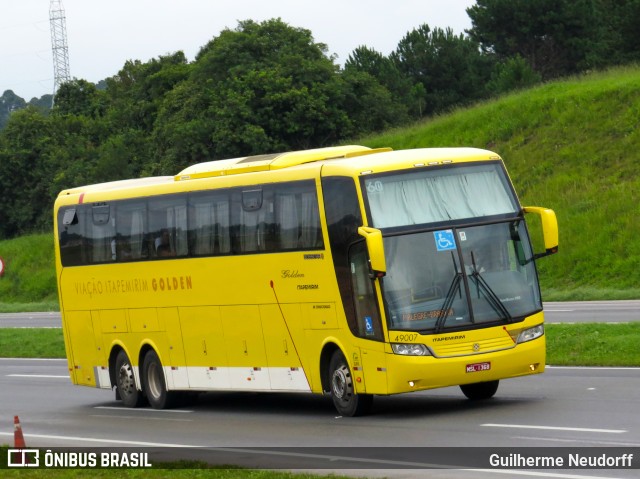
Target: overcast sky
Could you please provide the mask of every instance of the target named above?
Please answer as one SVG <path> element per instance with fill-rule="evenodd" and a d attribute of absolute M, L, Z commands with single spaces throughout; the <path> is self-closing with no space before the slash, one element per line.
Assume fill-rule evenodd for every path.
<path fill-rule="evenodd" d="M 326 43 L 330 54 L 336 54 L 340 65 L 357 46 L 365 45 L 387 55 L 394 50 L 406 33 L 425 22 L 431 27 L 452 28 L 457 35 L 471 26 L 465 9 L 474 4 L 475 0 L 317 0 L 312 2 L 296 0 L 62 0 L 65 11 L 71 76 L 94 82 L 116 74 L 128 59 L 146 61 L 159 56 L 181 50 L 191 62 L 201 47 L 225 28 L 235 28 L 239 20 L 251 19 L 257 21 L 279 17 L 291 26 L 309 29 L 318 43 Z M 49 20 L 49 0 L 0 0 L 0 95 L 8 88 L 27 100 L 53 91 L 53 69 Z"/>

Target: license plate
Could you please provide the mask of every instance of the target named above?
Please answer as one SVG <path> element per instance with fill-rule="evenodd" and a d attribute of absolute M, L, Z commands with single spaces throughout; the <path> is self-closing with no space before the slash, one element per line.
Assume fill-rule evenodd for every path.
<path fill-rule="evenodd" d="M 469 373 L 475 372 L 486 371 L 491 369 L 491 363 L 489 362 L 481 362 L 483 363 L 478 363 L 470 364 L 466 365 L 466 372 Z"/>

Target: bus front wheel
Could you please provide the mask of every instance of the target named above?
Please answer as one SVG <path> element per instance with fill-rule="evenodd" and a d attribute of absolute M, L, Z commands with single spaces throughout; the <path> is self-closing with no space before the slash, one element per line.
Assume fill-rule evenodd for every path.
<path fill-rule="evenodd" d="M 499 381 L 495 380 L 496 381 L 492 381 L 470 384 L 460 386 L 462 391 L 467 398 L 471 400 L 483 400 L 488 399 L 494 396 L 498 389 Z"/>
<path fill-rule="evenodd" d="M 157 354 L 154 350 L 150 350 L 146 354 L 143 361 L 142 378 L 143 386 L 150 405 L 155 409 L 164 409 L 172 407 L 174 402 L 175 392 L 167 391 L 162 364 Z"/>
<path fill-rule="evenodd" d="M 134 408 L 143 404 L 143 393 L 137 389 L 132 365 L 125 351 L 121 350 L 117 355 L 115 365 L 117 394 L 123 402 L 126 407 Z"/>
<path fill-rule="evenodd" d="M 344 416 L 357 416 L 366 414 L 370 411 L 374 396 L 365 394 L 356 394 L 353 383 L 353 378 L 347 362 L 344 356 L 340 351 L 336 351 L 333 355 L 330 362 L 330 378 L 331 394 L 334 405 L 338 412 Z"/>

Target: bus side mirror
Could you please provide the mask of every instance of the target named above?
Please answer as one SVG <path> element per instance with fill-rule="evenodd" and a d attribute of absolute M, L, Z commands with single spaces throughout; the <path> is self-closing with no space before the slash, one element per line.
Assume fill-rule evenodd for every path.
<path fill-rule="evenodd" d="M 386 266 L 383 243 L 383 239 L 381 231 L 370 227 L 362 226 L 358 228 L 358 234 L 365 238 L 369 256 L 371 269 L 374 277 L 383 277 L 386 273 Z"/>
<path fill-rule="evenodd" d="M 545 252 L 534 255 L 535 259 L 557 253 L 559 241 L 557 218 L 553 210 L 541 207 L 524 207 L 524 213 L 534 213 L 540 217 L 543 237 L 544 242 Z"/>

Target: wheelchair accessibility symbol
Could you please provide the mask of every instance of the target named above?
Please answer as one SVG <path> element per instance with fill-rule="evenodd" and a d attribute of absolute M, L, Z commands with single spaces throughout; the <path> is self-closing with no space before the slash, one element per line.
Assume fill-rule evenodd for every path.
<path fill-rule="evenodd" d="M 375 334 L 372 319 L 370 316 L 365 316 L 365 334 L 367 335 L 371 335 Z"/>
<path fill-rule="evenodd" d="M 437 251 L 447 251 L 456 249 L 455 238 L 452 230 L 443 230 L 439 231 L 435 231 L 434 235 Z"/>

